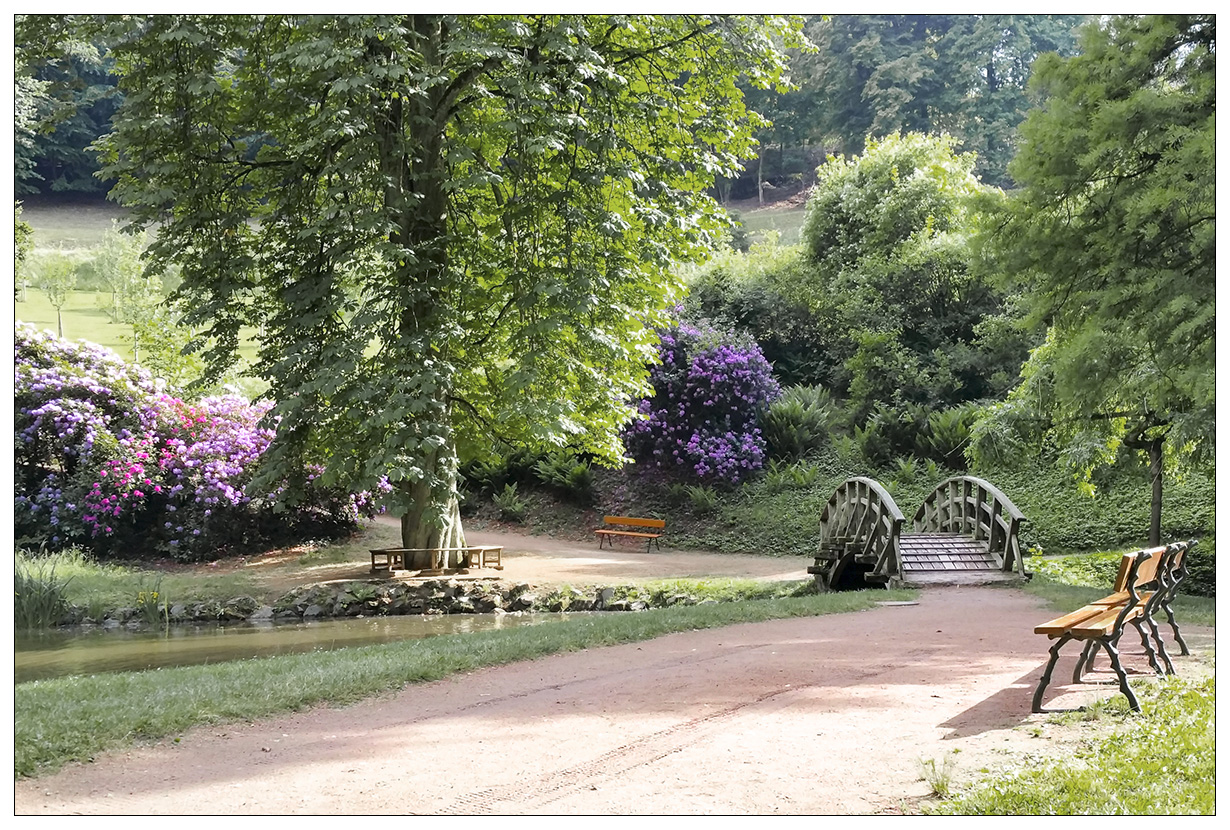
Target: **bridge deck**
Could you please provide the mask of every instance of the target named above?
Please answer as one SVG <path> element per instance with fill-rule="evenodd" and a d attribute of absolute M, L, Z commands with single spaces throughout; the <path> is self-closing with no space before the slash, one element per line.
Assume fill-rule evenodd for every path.
<path fill-rule="evenodd" d="M 998 566 L 982 544 L 965 535 L 945 533 L 903 533 L 900 538 L 902 570 L 907 579 L 913 572 L 938 571 L 965 571 L 998 570 Z"/>
<path fill-rule="evenodd" d="M 981 584 L 1001 582 L 1010 583 L 1018 581 L 1015 574 L 1002 571 L 980 543 L 965 535 L 942 533 L 903 533 L 900 538 L 902 573 L 903 580 L 908 586 Z"/>

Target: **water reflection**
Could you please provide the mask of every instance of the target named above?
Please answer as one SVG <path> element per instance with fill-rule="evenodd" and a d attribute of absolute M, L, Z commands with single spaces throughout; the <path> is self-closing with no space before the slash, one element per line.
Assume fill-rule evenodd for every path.
<path fill-rule="evenodd" d="M 460 615 L 359 618 L 290 623 L 236 624 L 204 626 L 173 626 L 165 630 L 96 629 L 92 628 L 15 633 L 15 683 L 56 677 L 214 663 L 241 659 L 333 649 L 537 624 L 568 618 L 565 614 Z"/>

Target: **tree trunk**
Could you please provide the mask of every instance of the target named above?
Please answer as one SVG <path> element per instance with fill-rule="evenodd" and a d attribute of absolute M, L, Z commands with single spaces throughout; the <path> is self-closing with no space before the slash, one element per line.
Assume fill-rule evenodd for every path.
<path fill-rule="evenodd" d="M 1149 547 L 1155 547 L 1161 545 L 1161 527 L 1163 492 L 1163 438 L 1159 437 L 1149 441 L 1148 450 L 1152 483 L 1152 494 L 1149 539 Z"/>
<path fill-rule="evenodd" d="M 423 396 L 423 407 L 413 424 L 413 433 L 421 440 L 416 461 L 423 477 L 403 484 L 407 507 L 401 521 L 402 546 L 409 549 L 463 548 L 464 543 L 458 496 L 458 460 L 453 443 L 450 408 L 446 401 L 453 382 L 447 367 L 451 304 L 446 293 L 450 265 L 446 241 L 448 201 L 445 185 L 450 174 L 444 151 L 444 138 L 448 128 L 450 105 L 444 85 L 436 85 L 427 95 L 404 97 L 396 85 L 376 105 L 383 109 L 379 130 L 381 167 L 387 177 L 384 201 L 387 214 L 396 218 L 397 229 L 390 240 L 415 251 L 416 256 L 400 267 L 399 277 L 408 298 L 397 331 L 404 346 L 420 356 L 435 354 L 429 392 L 420 386 L 414 393 Z M 409 20 L 425 65 L 442 69 L 447 27 L 439 15 L 418 15 Z M 461 562 L 460 553 L 452 550 L 441 564 L 427 561 L 427 552 L 406 563 L 408 568 L 455 567 Z M 424 449 L 433 438 L 439 443 L 436 449 Z"/>
<path fill-rule="evenodd" d="M 763 165 L 764 153 L 762 152 L 758 155 L 757 174 L 757 180 L 758 202 L 762 208 L 764 203 L 763 196 Z"/>
<path fill-rule="evenodd" d="M 454 549 L 466 546 L 460 513 L 457 486 L 457 466 L 455 453 L 448 449 L 446 457 L 441 457 L 441 452 L 434 453 L 430 461 L 444 473 L 434 483 L 427 479 L 405 485 L 410 505 L 401 520 L 401 533 L 402 547 L 415 550 Z M 463 559 L 459 551 L 452 550 L 439 562 L 433 562 L 431 554 L 426 552 L 409 556 L 406 565 L 407 569 L 426 569 L 442 565 L 449 568 L 459 567 Z"/>

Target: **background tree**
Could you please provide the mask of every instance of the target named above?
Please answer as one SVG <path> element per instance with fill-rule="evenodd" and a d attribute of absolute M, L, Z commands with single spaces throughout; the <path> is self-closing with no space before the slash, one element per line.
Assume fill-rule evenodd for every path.
<path fill-rule="evenodd" d="M 818 48 L 799 57 L 795 69 L 802 94 L 814 90 L 815 138 L 829 148 L 847 154 L 860 154 L 866 136 L 882 137 L 894 132 L 948 133 L 960 140 L 962 150 L 977 153 L 976 173 L 983 182 L 1003 187 L 1012 184 L 1005 170 L 1015 150 L 1015 130 L 1029 108 L 1028 81 L 1033 61 L 1049 51 L 1071 56 L 1076 46 L 1075 28 L 1086 18 L 1067 15 L 837 15 L 811 18 L 805 31 Z"/>
<path fill-rule="evenodd" d="M 14 289 L 16 302 L 24 302 L 28 278 L 26 271 L 28 258 L 33 248 L 33 230 L 29 224 L 21 218 L 22 210 L 18 201 L 15 205 L 14 265 Z"/>
<path fill-rule="evenodd" d="M 64 338 L 63 319 L 62 312 L 77 284 L 78 278 L 78 263 L 70 256 L 62 252 L 47 253 L 40 257 L 37 264 L 35 286 L 46 295 L 50 304 L 57 310 L 57 332 L 59 337 Z"/>
<path fill-rule="evenodd" d="M 849 396 L 856 424 L 864 423 L 878 404 L 916 403 L 939 407 L 995 396 L 1005 390 L 995 388 L 994 380 L 1004 364 L 1019 366 L 1025 354 L 1021 344 L 999 343 L 993 352 L 981 341 L 980 324 L 1005 311 L 1003 297 L 972 269 L 968 240 L 974 229 L 973 199 L 986 191 L 973 174 L 974 156 L 955 153 L 953 138 L 907 134 L 870 141 L 862 157 L 832 160 L 821 168 L 809 205 L 802 236 L 814 278 L 795 285 L 796 298 L 807 303 L 830 348 L 831 375 L 820 382 Z"/>
<path fill-rule="evenodd" d="M 613 462 L 623 454 L 618 434 L 644 384 L 654 324 L 678 287 L 668 276 L 673 260 L 697 257 L 715 243 L 722 224 L 716 204 L 703 193 L 717 174 L 730 175 L 752 148 L 751 120 L 735 82 L 741 73 L 757 86 L 774 83 L 786 69 L 777 45 L 795 43 L 797 26 L 781 19 L 692 16 L 424 16 L 397 17 L 155 17 L 120 21 L 114 53 L 125 98 L 106 146 L 117 195 L 143 227 L 161 223 L 149 249 L 151 269 L 182 266 L 179 296 L 190 304 L 189 326 L 204 325 L 215 372 L 234 359 L 241 325 L 254 326 L 279 428 L 260 482 L 285 482 L 288 499 L 296 496 L 304 458 L 322 464 L 324 482 L 373 492 L 386 476 L 406 548 L 454 547 L 463 543 L 457 496 L 458 453 L 476 453 L 496 440 L 535 445 L 565 444 Z"/>
<path fill-rule="evenodd" d="M 91 146 L 110 129 L 110 119 L 118 104 L 115 81 L 106 54 L 106 44 L 97 30 L 89 33 L 74 30 L 61 15 L 18 15 L 15 31 L 16 96 L 19 136 L 15 147 L 16 193 L 44 193 L 103 194 L 109 184 L 96 177 L 101 165 Z"/>
<path fill-rule="evenodd" d="M 1086 481 L 1094 468 L 1115 458 L 1122 446 L 1148 455 L 1153 491 L 1150 543 L 1160 541 L 1163 469 L 1166 454 L 1197 461 L 1212 449 L 1214 438 L 1215 222 L 1215 17 L 1208 15 L 1119 16 L 1083 32 L 1079 57 L 1045 56 L 1035 67 L 1034 80 L 1044 104 L 1022 124 L 1022 149 L 1010 171 L 1022 185 L 985 241 L 995 266 L 1028 290 L 1032 323 L 1049 329 L 1047 344 L 1032 355 L 1021 386 L 1007 403 L 993 409 L 978 430 L 977 453 L 990 458 L 1027 446 L 1041 435 L 1059 442 L 1068 461 Z"/>
<path fill-rule="evenodd" d="M 141 362 L 142 332 L 151 333 L 150 321 L 155 317 L 155 310 L 163 301 L 162 280 L 156 275 L 145 275 L 140 257 L 144 246 L 140 237 L 122 233 L 114 222 L 112 227 L 104 234 L 90 262 L 85 266 L 98 284 L 105 286 L 108 292 L 108 299 L 104 307 L 113 322 L 133 327 L 133 362 Z M 166 322 L 168 318 L 158 315 L 160 324 Z"/>

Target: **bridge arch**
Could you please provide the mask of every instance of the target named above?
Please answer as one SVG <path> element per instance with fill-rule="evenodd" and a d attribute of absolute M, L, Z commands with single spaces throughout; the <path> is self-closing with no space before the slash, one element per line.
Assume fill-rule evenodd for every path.
<path fill-rule="evenodd" d="M 900 538 L 905 519 L 892 497 L 882 485 L 870 478 L 856 477 L 847 480 L 837 487 L 821 514 L 822 541 L 813 566 L 807 571 L 815 576 L 817 586 L 823 590 L 835 590 L 849 585 L 856 573 L 861 574 L 861 582 L 893 586 L 900 576 Z"/>
<path fill-rule="evenodd" d="M 837 487 L 821 514 L 821 545 L 809 570 L 821 591 L 876 586 L 892 587 L 960 580 L 1028 579 L 1020 547 L 1019 531 L 1026 518 L 997 487 L 975 476 L 957 476 L 943 481 L 928 495 L 913 516 L 911 533 L 904 530 L 905 518 L 887 490 L 872 478 L 860 477 L 850 478 Z"/>

